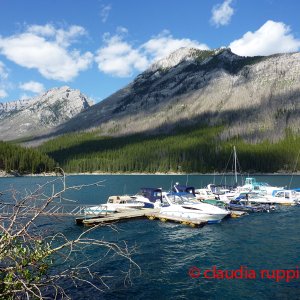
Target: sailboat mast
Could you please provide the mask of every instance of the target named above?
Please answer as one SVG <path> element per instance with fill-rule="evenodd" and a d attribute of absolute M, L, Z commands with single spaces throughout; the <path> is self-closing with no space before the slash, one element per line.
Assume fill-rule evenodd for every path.
<path fill-rule="evenodd" d="M 236 149 L 234 145 L 234 165 L 235 179 L 235 183 L 237 186 L 237 160 Z"/>

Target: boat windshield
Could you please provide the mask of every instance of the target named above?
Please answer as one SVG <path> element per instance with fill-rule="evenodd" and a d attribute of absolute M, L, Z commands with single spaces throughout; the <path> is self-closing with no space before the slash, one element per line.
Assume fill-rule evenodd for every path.
<path fill-rule="evenodd" d="M 175 194 L 169 194 L 167 195 L 169 200 L 170 200 L 172 204 L 184 204 L 184 200 L 179 196 Z"/>
<path fill-rule="evenodd" d="M 188 203 L 199 203 L 199 202 L 195 197 L 193 194 L 186 193 L 184 194 L 180 194 L 182 195 L 176 194 L 168 194 L 167 196 L 170 201 L 174 204 L 178 204 L 180 205 Z"/>
<path fill-rule="evenodd" d="M 193 202 L 198 202 L 196 198 L 193 194 L 187 193 L 183 195 L 181 195 L 181 197 L 184 201 Z"/>

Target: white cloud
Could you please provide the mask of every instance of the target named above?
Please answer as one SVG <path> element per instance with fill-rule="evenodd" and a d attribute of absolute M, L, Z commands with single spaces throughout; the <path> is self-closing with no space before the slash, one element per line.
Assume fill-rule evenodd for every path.
<path fill-rule="evenodd" d="M 277 53 L 292 52 L 300 50 L 300 40 L 295 38 L 291 32 L 290 27 L 281 22 L 276 22 L 269 20 L 261 27 L 257 31 L 253 32 L 249 32 L 245 33 L 241 39 L 236 40 L 232 42 L 229 46 L 233 52 L 239 55 L 246 56 L 265 55 L 269 55 Z"/>
<path fill-rule="evenodd" d="M 106 46 L 98 50 L 97 55 L 95 59 L 98 64 L 98 67 L 102 72 L 120 77 L 126 77 L 132 75 L 133 70 L 137 70 L 142 71 L 147 67 L 148 63 L 147 58 L 142 55 L 138 50 L 133 48 L 128 42 L 124 41 L 122 35 L 116 35 L 108 38 L 106 34 L 105 40 Z"/>
<path fill-rule="evenodd" d="M 111 5 L 102 5 L 102 7 L 100 13 L 101 20 L 104 24 L 106 22 L 109 16 L 109 14 L 112 8 Z"/>
<path fill-rule="evenodd" d="M 0 99 L 7 97 L 8 95 L 5 89 L 0 88 Z"/>
<path fill-rule="evenodd" d="M 205 50 L 210 48 L 205 44 L 201 44 L 194 40 L 186 39 L 188 38 L 182 39 L 177 39 L 172 36 L 169 31 L 165 30 L 157 36 L 152 38 L 140 47 L 145 50 L 147 55 L 151 57 L 151 62 L 153 62 L 166 57 L 171 53 L 180 48 L 185 47 L 195 48 Z"/>
<path fill-rule="evenodd" d="M 53 38 L 57 44 L 63 47 L 67 47 L 71 44 L 77 41 L 77 38 L 81 36 L 87 35 L 86 31 L 83 27 L 75 25 L 70 26 L 67 30 L 63 29 L 57 29 L 51 24 L 47 24 L 43 26 L 39 25 L 32 25 L 28 26 L 26 32 L 31 33 L 35 35 L 49 38 Z"/>
<path fill-rule="evenodd" d="M 175 39 L 168 31 L 164 31 L 160 34 L 152 38 L 142 45 L 135 47 L 125 40 L 127 29 L 122 27 L 118 29 L 117 35 L 112 36 L 107 33 L 103 37 L 105 44 L 105 46 L 99 49 L 95 58 L 98 65 L 99 70 L 105 73 L 121 77 L 126 77 L 131 76 L 134 71 L 144 71 L 152 63 L 167 56 L 174 51 L 182 47 L 190 47 L 204 49 L 208 49 L 207 45 L 198 43 L 197 41 L 188 39 Z"/>
<path fill-rule="evenodd" d="M 44 36 L 54 36 L 56 31 L 55 27 L 51 24 L 48 24 L 44 25 L 33 25 L 27 26 L 26 32 L 27 31 L 37 35 Z"/>
<path fill-rule="evenodd" d="M 70 26 L 67 30 L 57 29 L 52 25 L 47 24 L 44 26 L 35 25 L 27 27 L 26 32 L 4 38 L 0 37 L 0 53 L 4 55 L 8 59 L 23 67 L 37 69 L 45 78 L 63 81 L 69 81 L 76 77 L 80 72 L 88 68 L 92 61 L 93 56 L 89 51 L 82 54 L 77 49 L 69 49 L 70 45 L 75 42 L 77 38 L 85 34 L 86 34 L 84 28 L 77 26 Z"/>
<path fill-rule="evenodd" d="M 44 92 L 45 90 L 44 85 L 38 82 L 32 81 L 28 81 L 30 82 L 23 83 L 19 85 L 20 88 L 25 91 L 31 91 L 29 92 L 40 94 Z"/>
<path fill-rule="evenodd" d="M 212 12 L 211 23 L 217 27 L 227 25 L 229 24 L 232 16 L 233 16 L 234 12 L 234 10 L 230 5 L 232 2 L 232 0 L 226 0 L 221 4 L 215 5 L 212 10 Z"/>

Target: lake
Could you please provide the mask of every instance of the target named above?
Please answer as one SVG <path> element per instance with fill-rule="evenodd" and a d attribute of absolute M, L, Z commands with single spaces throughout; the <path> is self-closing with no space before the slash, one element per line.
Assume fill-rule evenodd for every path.
<path fill-rule="evenodd" d="M 90 286 L 80 285 L 76 290 L 67 283 L 65 287 L 74 299 L 245 299 L 300 299 L 300 293 L 300 241 L 299 237 L 300 227 L 300 206 L 293 207 L 281 207 L 277 212 L 252 214 L 241 218 L 223 220 L 220 224 L 208 225 L 201 228 L 193 228 L 179 224 L 145 220 L 137 220 L 120 223 L 114 228 L 107 227 L 99 228 L 93 232 L 92 236 L 124 245 L 124 240 L 129 247 L 135 247 L 137 251 L 131 256 L 141 269 L 141 274 L 137 268 L 132 269 L 131 282 L 126 281 L 122 272 L 128 270 L 129 264 L 123 257 L 111 256 L 103 257 L 105 251 L 100 249 L 88 252 L 89 257 L 97 263 L 92 267 L 108 278 L 104 279 L 110 288 L 103 287 L 103 292 L 95 291 Z M 136 194 L 141 187 L 161 187 L 167 191 L 177 182 L 201 188 L 211 182 L 232 184 L 232 176 L 194 175 L 95 175 L 67 176 L 67 185 L 89 184 L 100 180 L 102 186 L 94 186 L 66 193 L 67 198 L 83 204 L 96 204 L 105 203 L 108 196 L 120 194 Z M 73 239 L 87 229 L 76 225 L 73 218 L 48 219 L 40 227 L 47 232 L 60 232 Z M 15 188 L 23 193 L 27 190 L 32 190 L 38 185 L 54 179 L 53 177 L 21 177 L 17 178 L 0 178 L 0 191 Z M 258 181 L 267 181 L 270 185 L 300 187 L 300 176 L 272 175 L 274 176 L 255 176 Z"/>

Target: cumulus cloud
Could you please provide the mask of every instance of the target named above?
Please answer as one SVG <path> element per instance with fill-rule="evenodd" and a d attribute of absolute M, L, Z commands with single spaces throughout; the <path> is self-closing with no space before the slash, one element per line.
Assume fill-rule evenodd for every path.
<path fill-rule="evenodd" d="M 0 53 L 10 60 L 21 66 L 31 69 L 37 69 L 45 78 L 63 81 L 69 81 L 73 79 L 78 75 L 80 71 L 86 70 L 92 62 L 93 55 L 89 52 L 86 52 L 82 54 L 76 49 L 70 49 L 70 45 L 74 43 L 79 37 L 86 34 L 85 29 L 79 26 L 70 26 L 67 30 L 55 28 L 52 24 L 46 24 L 45 26 L 35 25 L 27 27 L 25 32 L 4 38 L 0 36 Z"/>
<path fill-rule="evenodd" d="M 111 5 L 102 5 L 102 7 L 100 13 L 101 20 L 104 24 L 106 22 L 109 16 L 109 14 L 112 8 Z"/>
<path fill-rule="evenodd" d="M 231 17 L 232 17 L 234 13 L 234 9 L 230 6 L 232 2 L 232 0 L 225 0 L 222 4 L 218 4 L 213 7 L 212 12 L 211 23 L 217 27 L 227 25 L 230 23 Z"/>
<path fill-rule="evenodd" d="M 134 45 L 125 40 L 127 32 L 127 29 L 122 27 L 118 29 L 118 33 L 112 36 L 108 33 L 103 36 L 104 40 L 105 46 L 99 49 L 95 58 L 98 65 L 99 70 L 105 73 L 120 77 L 126 77 L 131 76 L 134 71 L 143 71 L 152 63 L 167 56 L 174 51 L 182 47 L 190 47 L 204 49 L 208 49 L 207 45 L 198 43 L 197 41 L 188 39 L 177 39 L 172 36 L 169 31 L 164 31 L 146 42 L 140 45 L 134 47 Z"/>
<path fill-rule="evenodd" d="M 205 44 L 201 44 L 195 40 L 191 40 L 186 38 L 182 39 L 177 39 L 173 37 L 169 31 L 166 30 L 158 35 L 152 38 L 141 46 L 141 47 L 151 59 L 151 63 L 160 59 L 164 58 L 176 50 L 183 47 L 197 48 L 199 49 L 206 50 L 210 48 Z"/>
<path fill-rule="evenodd" d="M 277 53 L 292 52 L 300 50 L 300 40 L 295 38 L 291 32 L 290 27 L 285 24 L 281 22 L 276 22 L 269 20 L 261 27 L 257 31 L 253 32 L 248 32 L 244 34 L 242 38 L 239 39 L 232 42 L 229 46 L 233 52 L 239 55 L 246 56 L 265 55 L 269 55 Z"/>
<path fill-rule="evenodd" d="M 66 48 L 67 47 L 71 44 L 77 41 L 77 39 L 81 36 L 87 35 L 86 31 L 83 27 L 75 25 L 70 26 L 67 30 L 63 29 L 59 29 L 55 28 L 52 24 L 47 24 L 43 26 L 39 25 L 34 25 L 28 26 L 26 31 L 35 35 L 40 36 L 51 38 L 53 38 L 57 44 L 61 46 Z"/>
<path fill-rule="evenodd" d="M 95 58 L 95 60 L 98 64 L 98 69 L 105 73 L 120 77 L 126 77 L 132 74 L 133 70 L 137 70 L 142 71 L 147 67 L 148 63 L 147 58 L 140 53 L 138 49 L 134 49 L 133 46 L 124 40 L 124 36 L 121 34 L 117 34 L 113 36 L 106 34 L 104 37 L 105 46 L 99 49 Z"/>
<path fill-rule="evenodd" d="M 30 82 L 23 83 L 19 85 L 19 88 L 25 91 L 28 91 L 33 93 L 40 94 L 44 92 L 45 90 L 44 85 L 38 82 L 34 81 L 28 81 Z"/>

